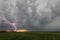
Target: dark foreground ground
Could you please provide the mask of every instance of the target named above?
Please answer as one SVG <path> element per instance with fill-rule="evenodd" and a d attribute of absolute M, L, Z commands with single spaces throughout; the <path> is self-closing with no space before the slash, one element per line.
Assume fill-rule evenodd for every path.
<path fill-rule="evenodd" d="M 60 40 L 60 33 L 52 32 L 28 32 L 22 33 L 10 32 L 0 32 L 0 40 Z"/>

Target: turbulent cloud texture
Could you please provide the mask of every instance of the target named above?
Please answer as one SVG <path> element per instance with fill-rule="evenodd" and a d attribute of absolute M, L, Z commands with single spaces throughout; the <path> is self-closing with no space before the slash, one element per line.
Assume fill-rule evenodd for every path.
<path fill-rule="evenodd" d="M 48 31 L 60 31 L 59 29 L 60 29 L 60 25 L 59 26 L 60 23 L 59 20 L 60 20 L 60 1 L 59 0 L 0 0 L 0 24 L 1 24 L 0 28 L 2 28 L 0 30 L 2 29 L 2 30 L 7 30 L 8 28 L 9 30 L 14 30 L 14 27 L 16 28 L 16 31 L 17 29 L 22 29 L 23 28 L 23 29 L 27 29 L 32 31 L 47 31 L 48 30 Z M 2 24 L 5 25 L 5 26 L 1 27 L 2 26 Z M 1 21 L 3 20 L 4 22 Z M 15 23 L 15 24 L 12 24 Z M 52 30 L 52 29 L 54 29 Z M 7 25 L 7 26 L 6 26 Z M 58 29 L 58 30 L 57 30 Z"/>

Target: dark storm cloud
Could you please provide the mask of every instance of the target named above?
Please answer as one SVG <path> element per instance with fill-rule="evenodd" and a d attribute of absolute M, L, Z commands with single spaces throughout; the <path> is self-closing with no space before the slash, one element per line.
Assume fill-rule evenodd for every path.
<path fill-rule="evenodd" d="M 51 10 L 51 12 L 46 12 L 46 13 L 49 13 L 49 15 L 51 16 L 51 18 L 49 18 L 49 16 L 47 16 L 48 14 L 45 15 L 44 18 L 41 19 L 40 24 L 43 24 L 44 25 L 44 24 L 48 24 L 51 23 L 56 17 L 60 16 L 60 2 L 57 2 L 54 8 L 52 4 L 48 4 L 50 6 L 49 8 Z M 51 5 L 51 6 L 50 5 Z M 43 12 L 43 11 L 42 11 Z M 44 12 L 45 13 L 45 12 Z"/>
<path fill-rule="evenodd" d="M 45 30 L 45 26 L 52 23 L 56 17 L 60 16 L 60 2 L 57 1 L 57 2 L 55 3 L 55 6 L 52 5 L 50 2 L 50 1 L 48 3 L 46 3 L 48 5 L 44 6 L 44 3 L 42 3 L 42 5 L 39 4 L 38 6 L 37 5 L 35 5 L 35 1 L 30 1 L 31 3 L 27 3 L 27 0 L 18 0 L 16 1 L 16 5 L 14 5 L 15 4 L 15 2 L 11 0 L 12 2 L 14 2 L 14 4 L 10 2 L 9 0 L 5 1 L 4 0 L 2 1 L 3 4 L 1 4 L 2 6 L 1 8 L 2 8 L 2 10 L 0 10 L 0 11 L 3 11 L 0 13 L 1 15 L 0 15 L 0 20 L 2 18 L 1 15 L 3 15 L 9 22 L 16 22 L 23 25 L 25 29 L 34 30 L 37 31 L 37 30 L 40 31 L 40 30 Z M 37 9 L 37 7 L 40 8 L 40 7 L 38 7 L 38 6 L 41 6 L 42 10 L 40 9 L 39 10 Z M 17 28 L 20 29 L 21 27 L 20 25 L 17 25 Z M 5 28 L 7 29 L 10 28 L 10 27 L 7 27 L 7 26 L 3 28 L 3 29 Z M 29 7 L 31 8 L 31 10 L 28 10 Z M 28 12 L 28 11 L 32 11 L 32 12 Z M 12 26 L 10 25 L 12 30 Z M 38 10 L 39 12 L 35 11 Z M 7 24 L 8 26 L 9 24 Z M 53 0 L 53 1 L 55 1 Z M 3 5 L 3 4 L 5 4 Z M 2 13 L 4 13 L 2 14 Z M 40 14 L 42 14 L 40 15 Z M 36 3 L 37 4 L 37 3 Z M 42 5 L 43 5 L 43 6 Z M 43 6 L 44 6 L 44 7 Z M 4 25 L 5 25 L 5 24 Z"/>

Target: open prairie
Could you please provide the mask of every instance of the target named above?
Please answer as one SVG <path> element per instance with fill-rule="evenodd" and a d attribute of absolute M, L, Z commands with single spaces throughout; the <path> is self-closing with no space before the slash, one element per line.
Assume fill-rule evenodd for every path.
<path fill-rule="evenodd" d="M 0 40 L 60 40 L 60 33 L 52 32 L 0 32 Z"/>

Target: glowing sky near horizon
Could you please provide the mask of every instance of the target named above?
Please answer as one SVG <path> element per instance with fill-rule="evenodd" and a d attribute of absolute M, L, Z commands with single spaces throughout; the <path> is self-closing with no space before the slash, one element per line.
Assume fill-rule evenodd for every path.
<path fill-rule="evenodd" d="M 0 0 L 0 13 L 1 15 L 0 15 L 0 22 L 1 20 L 4 20 L 6 24 L 6 23 L 12 25 L 13 28 L 14 28 L 14 31 L 16 31 L 17 29 L 22 27 L 25 26 L 25 29 L 29 29 L 29 30 L 37 30 L 37 29 L 40 30 L 41 29 L 41 30 L 44 30 L 48 28 L 57 28 L 57 27 L 54 27 L 54 24 L 55 26 L 60 26 L 60 25 L 58 25 L 59 23 L 58 23 L 60 19 L 60 13 L 59 12 L 60 11 L 59 8 L 56 7 L 56 5 L 58 1 L 57 0 L 36 0 L 36 5 L 33 6 L 33 3 L 26 2 L 25 0 Z M 34 6 L 36 6 L 36 10 L 33 9 Z M 31 27 L 31 26 L 38 26 L 38 27 Z M 59 20 L 55 22 L 55 20 Z M 55 16 L 57 16 L 57 18 Z M 53 20 L 55 18 L 55 20 Z M 59 29 L 60 27 L 58 27 Z M 52 10 L 51 7 L 52 7 Z M 48 27 L 51 26 L 51 27 Z M 58 9 L 56 10 L 56 9 Z M 57 11 L 55 12 L 55 11 Z M 35 12 L 37 12 L 35 13 Z M 57 19 L 57 18 L 59 18 Z M 28 3 L 28 4 L 27 3 Z M 28 6 L 28 7 L 27 6 Z M 60 6 L 59 7 L 60 7 Z M 52 11 L 53 10 L 53 11 Z"/>

